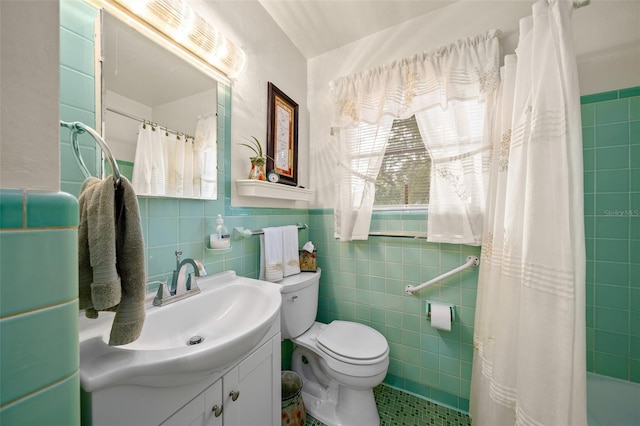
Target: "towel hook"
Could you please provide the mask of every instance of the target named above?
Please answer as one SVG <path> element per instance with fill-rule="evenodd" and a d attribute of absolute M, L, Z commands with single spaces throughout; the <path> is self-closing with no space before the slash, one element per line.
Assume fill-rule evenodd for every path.
<path fill-rule="evenodd" d="M 116 187 L 120 184 L 121 174 L 113 155 L 110 149 L 102 137 L 93 129 L 80 122 L 70 122 L 60 121 L 61 127 L 65 127 L 71 130 L 71 143 L 76 160 L 82 172 L 86 178 L 90 178 L 91 175 L 82 158 L 79 148 L 77 137 L 77 135 L 86 132 L 90 134 L 98 144 L 107 157 L 113 171 L 114 185 Z"/>

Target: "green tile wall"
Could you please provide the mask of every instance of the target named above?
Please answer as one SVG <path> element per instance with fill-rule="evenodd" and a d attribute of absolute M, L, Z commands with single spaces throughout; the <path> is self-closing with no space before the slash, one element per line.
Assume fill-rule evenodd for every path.
<path fill-rule="evenodd" d="M 332 210 L 310 210 L 310 236 L 318 249 L 318 262 L 322 270 L 318 319 L 323 322 L 339 319 L 361 322 L 379 330 L 390 344 L 390 364 L 385 383 L 428 398 L 463 411 L 468 411 L 473 350 L 473 328 L 477 282 L 477 269 L 464 271 L 413 296 L 404 293 L 405 285 L 417 285 L 463 264 L 468 256 L 479 256 L 479 247 L 431 243 L 422 240 L 405 238 L 371 237 L 367 241 L 341 242 L 334 239 L 333 215 Z M 426 231 L 426 213 L 374 213 L 371 231 Z M 434 330 L 426 319 L 425 310 L 427 300 L 451 303 L 456 306 L 456 319 L 450 332 Z"/>
<path fill-rule="evenodd" d="M 231 249 L 208 250 L 208 235 L 215 231 L 217 214 L 222 214 L 227 227 L 231 230 L 237 226 L 249 229 L 258 229 L 269 226 L 276 226 L 308 222 L 308 214 L 306 210 L 281 210 L 276 213 L 259 209 L 243 209 L 242 214 L 233 214 L 225 215 L 225 211 L 220 202 L 192 200 L 158 199 L 141 199 L 142 218 L 147 264 L 148 281 L 169 280 L 175 265 L 175 250 L 182 250 L 182 258 L 188 257 L 202 260 L 209 274 L 230 270 L 234 270 L 240 275 L 257 278 L 259 270 L 259 238 L 253 237 L 242 240 L 233 240 Z M 307 240 L 308 231 L 301 231 L 299 237 L 303 242 Z M 149 290 L 153 291 L 157 285 L 150 285 Z"/>
<path fill-rule="evenodd" d="M 0 337 L 0 424 L 49 425 L 52 420 L 70 426 L 79 424 L 79 415 L 77 299 L 77 244 L 78 204 L 74 197 L 65 193 L 36 193 L 14 190 L 0 190 Z"/>
<path fill-rule="evenodd" d="M 4 425 L 31 425 L 35 426 L 52 425 L 79 425 L 79 397 L 74 396 L 78 393 L 79 383 L 79 378 L 76 374 L 71 377 L 54 384 L 40 392 L 28 395 L 3 409 L 0 413 L 0 422 Z"/>
<path fill-rule="evenodd" d="M 40 193 L 0 189 L 0 334 L 2 341 L 0 350 L 0 424 L 42 425 L 51 424 L 78 425 L 80 421 L 78 364 L 77 243 L 78 205 L 75 197 L 84 178 L 75 162 L 68 139 L 68 130 L 60 129 L 61 193 Z M 97 11 L 85 3 L 71 0 L 60 0 L 60 119 L 66 121 L 80 121 L 95 127 L 95 106 L 93 60 L 93 24 Z M 82 155 L 90 171 L 95 174 L 98 158 L 96 146 L 90 137 L 83 135 L 79 139 Z"/>
<path fill-rule="evenodd" d="M 640 87 L 586 96 L 582 98 L 582 117 L 584 148 L 585 204 L 585 226 L 587 257 L 587 367 L 589 371 L 621 379 L 640 382 Z"/>
<path fill-rule="evenodd" d="M 94 40 L 94 23 L 97 16 L 97 10 L 83 1 L 73 0 L 60 0 L 60 119 L 67 122 L 79 121 L 93 128 L 96 128 L 95 101 Z M 79 197 L 80 185 L 85 179 L 76 162 L 69 139 L 70 131 L 65 128 L 60 128 L 60 137 L 61 190 Z M 100 165 L 100 151 L 92 137 L 85 133 L 78 138 L 81 155 L 88 169 L 92 175 L 96 176 Z"/>

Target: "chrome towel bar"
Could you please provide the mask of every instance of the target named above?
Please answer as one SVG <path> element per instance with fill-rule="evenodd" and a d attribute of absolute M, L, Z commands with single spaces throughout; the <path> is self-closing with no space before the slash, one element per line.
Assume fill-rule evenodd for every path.
<path fill-rule="evenodd" d="M 87 179 L 92 176 L 82 158 L 79 147 L 77 138 L 78 134 L 86 132 L 90 134 L 98 144 L 106 156 L 111 166 L 114 180 L 115 187 L 119 186 L 121 174 L 114 157 L 109 147 L 102 137 L 92 128 L 80 122 L 70 122 L 60 121 L 60 126 L 71 130 L 71 143 L 73 151 L 79 167 L 84 175 Z"/>

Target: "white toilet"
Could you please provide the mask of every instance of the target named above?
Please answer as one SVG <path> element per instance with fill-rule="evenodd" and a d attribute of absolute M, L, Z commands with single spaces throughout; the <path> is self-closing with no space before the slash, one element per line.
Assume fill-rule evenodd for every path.
<path fill-rule="evenodd" d="M 292 360 L 292 369 L 303 378 L 302 394 L 306 409 L 315 418 L 330 426 L 379 425 L 380 421 L 373 394 L 373 388 L 382 382 L 386 375 L 389 363 L 389 346 L 383 335 L 370 327 L 359 323 L 344 321 L 334 321 L 329 324 L 323 324 L 315 321 L 318 305 L 319 282 L 321 270 L 315 272 L 304 272 L 286 278 L 279 283 L 282 287 L 281 330 L 283 339 L 291 339 L 294 344 Z"/>

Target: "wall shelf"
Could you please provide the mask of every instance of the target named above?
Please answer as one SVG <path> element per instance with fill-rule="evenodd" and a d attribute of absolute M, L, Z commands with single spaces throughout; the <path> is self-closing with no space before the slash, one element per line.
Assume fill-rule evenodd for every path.
<path fill-rule="evenodd" d="M 225 254 L 223 253 L 231 252 L 232 247 L 230 245 L 229 247 L 214 249 L 216 248 L 211 248 L 207 245 L 208 246 L 205 246 L 206 251 L 212 253 Z"/>
<path fill-rule="evenodd" d="M 273 198 L 287 200 L 301 201 L 310 202 L 313 191 L 309 189 L 295 187 L 277 183 L 273 183 L 256 180 L 245 179 L 241 180 L 236 180 L 238 195 L 242 196 L 268 198 Z"/>
<path fill-rule="evenodd" d="M 221 254 L 223 253 L 230 252 L 232 249 L 231 243 L 229 246 L 221 248 L 212 248 L 210 245 L 209 241 L 205 241 L 205 250 L 213 254 L 213 253 L 217 253 Z"/>

